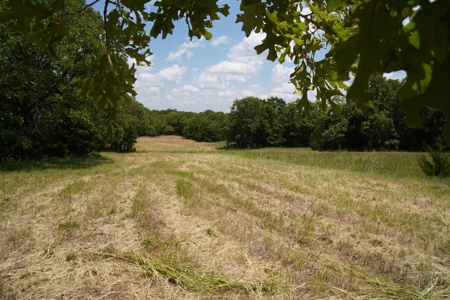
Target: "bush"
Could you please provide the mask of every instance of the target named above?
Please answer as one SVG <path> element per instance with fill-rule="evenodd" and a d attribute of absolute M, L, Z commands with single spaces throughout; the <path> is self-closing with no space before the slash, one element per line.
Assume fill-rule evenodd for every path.
<path fill-rule="evenodd" d="M 446 147 L 441 139 L 436 144 L 435 148 L 428 146 L 427 145 L 426 149 L 432 161 L 429 161 L 425 155 L 419 156 L 418 163 L 420 167 L 425 174 L 430 177 L 437 177 L 444 178 L 450 176 L 450 155 L 445 152 Z"/>

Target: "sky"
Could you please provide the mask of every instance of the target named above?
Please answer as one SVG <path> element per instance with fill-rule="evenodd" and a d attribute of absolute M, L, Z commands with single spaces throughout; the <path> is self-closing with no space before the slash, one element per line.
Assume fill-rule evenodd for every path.
<path fill-rule="evenodd" d="M 168 35 L 163 41 L 160 37 L 150 41 L 150 50 L 153 54 L 150 58 L 152 65 L 148 67 L 137 67 L 135 89 L 137 93 L 136 99 L 146 107 L 153 110 L 176 109 L 180 111 L 188 111 L 199 112 L 207 110 L 229 112 L 234 100 L 240 99 L 251 96 L 266 99 L 272 96 L 282 98 L 287 102 L 294 101 L 297 97 L 294 93 L 294 86 L 289 83 L 289 75 L 293 72 L 294 64 L 288 61 L 280 65 L 277 61 L 273 62 L 266 60 L 267 51 L 258 56 L 253 48 L 261 42 L 265 35 L 253 33 L 247 38 L 241 28 L 241 24 L 234 23 L 239 12 L 239 4 L 236 0 L 228 1 L 219 0 L 219 4 L 229 3 L 230 7 L 230 15 L 214 22 L 214 27 L 210 29 L 213 35 L 211 40 L 193 38 L 191 42 L 188 37 L 188 29 L 184 20 L 175 24 L 174 35 Z M 314 91 L 308 94 L 310 100 L 315 100 Z M 392 79 L 399 75 L 390 75 Z"/>

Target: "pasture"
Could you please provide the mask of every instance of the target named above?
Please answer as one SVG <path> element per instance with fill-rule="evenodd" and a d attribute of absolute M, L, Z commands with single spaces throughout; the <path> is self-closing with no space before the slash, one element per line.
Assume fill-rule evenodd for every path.
<path fill-rule="evenodd" d="M 426 178 L 416 164 L 417 153 L 384 153 L 316 152 L 306 149 L 223 150 L 221 143 L 199 143 L 173 136 L 152 138 L 139 138 L 135 153 L 103 153 L 99 158 L 56 160 L 36 163 L 28 162 L 0 165 L 0 298 L 9 299 L 450 299 L 450 180 Z"/>

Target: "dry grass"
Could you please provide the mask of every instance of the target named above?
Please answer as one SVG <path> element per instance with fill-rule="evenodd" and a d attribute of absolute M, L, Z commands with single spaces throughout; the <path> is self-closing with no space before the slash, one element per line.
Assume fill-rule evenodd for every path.
<path fill-rule="evenodd" d="M 69 164 L 54 163 L 19 166 L 0 173 L 0 298 L 9 299 L 262 299 L 448 299 L 450 295 L 450 190 L 446 181 L 431 181 L 418 175 L 406 177 L 387 173 L 367 172 L 308 164 L 304 165 L 287 157 L 319 154 L 297 149 L 273 149 L 259 157 L 248 151 L 239 152 L 217 151 L 221 144 L 197 143 L 176 137 L 139 138 L 136 153 L 124 154 L 104 153 L 106 158 Z"/>
<path fill-rule="evenodd" d="M 189 140 L 179 136 L 159 136 L 157 137 L 143 137 L 139 138 L 139 142 L 136 146 L 136 152 L 151 152 L 153 151 L 160 152 L 193 151 L 211 151 L 224 146 L 224 143 L 212 143 L 196 142 L 192 140 Z"/>

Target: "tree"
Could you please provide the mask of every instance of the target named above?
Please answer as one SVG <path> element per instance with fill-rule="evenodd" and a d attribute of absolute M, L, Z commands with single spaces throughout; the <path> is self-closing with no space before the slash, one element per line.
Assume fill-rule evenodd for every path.
<path fill-rule="evenodd" d="M 120 103 L 114 107 L 106 106 L 102 111 L 89 99 L 78 94 L 73 79 L 80 76 L 90 76 L 93 71 L 89 68 L 98 58 L 103 48 L 98 38 L 103 32 L 101 17 L 97 12 L 91 11 L 76 16 L 71 20 L 76 26 L 68 36 L 64 36 L 56 48 L 58 55 L 52 56 L 46 51 L 26 40 L 12 29 L 13 23 L 0 24 L 0 84 L 0 162 L 12 159 L 39 159 L 45 157 L 83 156 L 103 150 L 132 151 L 137 135 L 136 131 L 138 119 L 132 116 L 132 106 L 125 108 L 125 103 Z M 85 4 L 76 0 L 66 2 L 67 7 L 80 8 Z"/>
<path fill-rule="evenodd" d="M 197 141 L 208 142 L 214 142 L 224 140 L 226 139 L 227 121 L 226 115 L 222 112 L 215 112 L 210 110 L 206 110 L 206 111 L 196 114 L 189 118 L 184 118 L 183 123 L 184 125 L 182 133 L 184 137 Z"/>
<path fill-rule="evenodd" d="M 272 97 L 266 100 L 262 100 L 254 97 L 248 97 L 243 99 L 234 101 L 231 111 L 228 117 L 228 136 L 227 141 L 228 145 L 240 148 L 255 148 L 271 146 L 282 146 L 286 141 L 285 136 L 284 111 L 286 108 L 286 103 L 283 99 Z"/>
<path fill-rule="evenodd" d="M 6 24 L 0 24 L 0 84 L 0 160 L 15 159 L 32 159 L 44 157 L 62 157 L 70 155 L 83 156 L 95 151 L 101 150 L 104 145 L 101 137 L 101 130 L 95 121 L 99 112 L 90 99 L 78 96 L 72 81 L 76 77 L 89 75 L 88 66 L 97 59 L 97 55 L 102 48 L 97 38 L 102 32 L 102 25 L 100 16 L 92 11 L 71 20 L 76 26 L 69 36 L 64 36 L 56 49 L 59 55 L 52 57 L 46 52 L 13 31 L 11 22 Z M 82 3 L 77 1 L 66 2 L 68 7 L 82 7 Z"/>
<path fill-rule="evenodd" d="M 264 138 L 265 135 L 262 117 L 263 115 L 263 101 L 255 97 L 248 97 L 240 100 L 235 100 L 231 108 L 228 119 L 229 121 L 229 131 L 227 140 L 227 144 L 239 148 L 258 148 L 266 145 Z"/>
<path fill-rule="evenodd" d="M 422 150 L 425 145 L 433 145 L 434 141 L 442 137 L 442 129 L 445 123 L 442 112 L 427 108 L 422 114 L 431 116 L 417 128 L 408 128 L 405 123 L 405 113 L 400 109 L 398 100 L 399 94 L 405 84 L 397 80 L 388 80 L 383 77 L 376 77 L 372 76 L 369 81 L 368 93 L 369 97 L 367 108 L 364 112 L 356 109 L 353 101 L 336 100 L 342 101 L 340 114 L 335 114 L 330 108 L 326 114 L 319 115 L 316 120 L 313 132 L 311 136 L 311 148 L 321 150 L 334 150 L 343 149 L 361 151 L 384 150 L 400 150 L 415 151 Z"/>
<path fill-rule="evenodd" d="M 450 54 L 450 0 L 303 0 L 296 2 L 280 0 L 242 0 L 240 5 L 241 13 L 237 15 L 237 22 L 242 23 L 242 29 L 248 37 L 252 32 L 265 32 L 265 39 L 255 49 L 258 53 L 267 52 L 268 60 L 284 62 L 287 56 L 297 65 L 290 78 L 295 87 L 295 92 L 300 96 L 299 107 L 307 112 L 312 108 L 306 92 L 315 88 L 324 109 L 327 105 L 339 111 L 333 99 L 348 87 L 344 83 L 354 73 L 354 80 L 346 93 L 347 99 L 355 99 L 357 108 L 365 109 L 369 101 L 367 90 L 369 79 L 372 74 L 380 75 L 386 72 L 404 70 L 407 74 L 406 82 L 400 94 L 401 106 L 407 115 L 408 125 L 418 127 L 427 118 L 422 113 L 422 107 L 427 106 L 441 110 L 448 121 L 450 117 Z M 213 22 L 229 14 L 229 5 L 219 5 L 217 0 L 198 0 L 194 1 L 174 0 L 122 0 L 114 1 L 104 0 L 105 52 L 93 67 L 95 71 L 91 77 L 80 78 L 83 94 L 91 96 L 103 107 L 108 101 L 115 103 L 121 99 L 131 102 L 130 95 L 134 97 L 135 65 L 129 66 L 119 58 L 126 55 L 136 60 L 136 64 L 148 64 L 150 38 L 165 37 L 173 32 L 174 22 L 184 19 L 187 24 L 189 37 L 205 37 L 208 41 L 212 36 L 208 29 L 213 26 Z M 28 0 L 13 0 L 2 6 L 0 13 L 0 22 L 16 20 L 15 28 L 31 40 L 52 52 L 58 42 L 74 28 L 71 17 L 89 10 L 90 6 L 101 0 L 94 0 L 81 9 L 70 9 L 64 5 L 65 0 L 55 0 L 50 7 Z M 325 59 L 316 59 L 316 52 L 321 49 L 329 49 Z M 445 136 L 450 142 L 450 125 L 445 128 Z M 144 6 L 149 3 L 153 3 L 153 11 L 147 11 Z M 152 24 L 148 35 L 144 29 L 148 22 Z M 39 28 L 38 34 L 30 33 L 31 28 Z"/>

